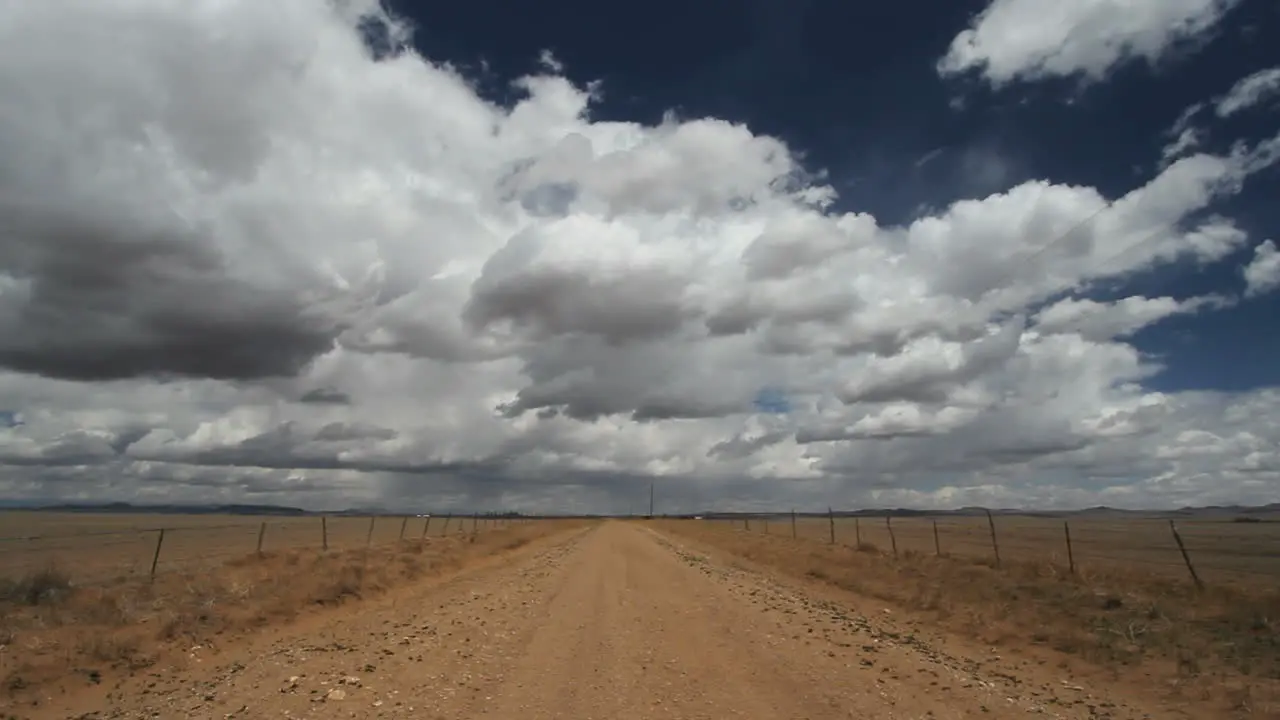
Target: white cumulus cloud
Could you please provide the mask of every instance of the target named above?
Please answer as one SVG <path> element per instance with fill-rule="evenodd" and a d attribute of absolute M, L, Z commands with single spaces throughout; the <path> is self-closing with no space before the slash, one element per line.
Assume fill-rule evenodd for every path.
<path fill-rule="evenodd" d="M 1227 117 L 1280 96 L 1280 66 L 1258 71 L 1238 81 L 1227 94 L 1217 100 L 1215 107 L 1216 114 L 1220 117 Z"/>
<path fill-rule="evenodd" d="M 0 256 L 0 395 L 24 421 L 0 429 L 1 491 L 14 497 L 246 500 L 327 506 L 428 499 L 437 506 L 624 510 L 651 478 L 667 479 L 672 503 L 733 505 L 852 502 L 1087 502 L 1081 479 L 1114 478 L 1105 495 L 1136 503 L 1250 498 L 1257 468 L 1234 468 L 1197 487 L 1185 479 L 1239 458 L 1233 433 L 1254 432 L 1260 454 L 1280 446 L 1274 398 L 1162 395 L 1141 386 L 1159 368 L 1125 341 L 1134 331 L 1178 312 L 1212 311 L 1219 298 L 1131 298 L 1109 304 L 1073 299 L 1080 290 L 1178 260 L 1217 261 L 1249 241 L 1229 220 L 1204 213 L 1275 159 L 1274 144 L 1182 158 L 1120 195 L 1039 179 L 984 198 L 962 200 L 903 226 L 835 208 L 835 193 L 780 140 L 724 120 L 668 118 L 657 125 L 592 119 L 593 89 L 569 83 L 550 54 L 510 108 L 484 100 L 460 72 L 405 51 L 371 50 L 361 29 L 377 22 L 396 43 L 409 31 L 368 3 L 309 0 L 69 0 L 0 6 Z M 973 37 L 993 78 L 1100 68 L 1089 32 L 1122 39 L 1123 53 L 1153 56 L 1169 35 L 1142 29 L 1172 19 L 1179 32 L 1208 26 L 1228 4 L 1185 1 L 1054 10 L 1071 43 L 1034 31 L 1021 52 L 996 55 L 983 31 Z M 1212 418 L 1221 443 L 1190 458 L 1166 451 Z M 1024 4 L 997 1 L 977 27 L 1018 19 Z"/>
<path fill-rule="evenodd" d="M 1227 92 L 1208 101 L 1197 102 L 1185 109 L 1165 134 L 1169 141 L 1162 150 L 1162 164 L 1167 164 L 1201 147 L 1209 133 L 1202 122 L 1197 123 L 1197 118 L 1203 118 L 1210 107 L 1217 118 L 1227 118 L 1263 105 L 1276 98 L 1280 98 L 1280 67 L 1259 70 L 1238 80 Z"/>
<path fill-rule="evenodd" d="M 1081 76 L 1098 81 L 1125 61 L 1140 59 L 1155 64 L 1179 43 L 1210 31 L 1240 0 L 1068 0 L 1047 3 L 1040 0 L 992 0 L 967 29 L 958 34 L 937 66 L 944 75 L 977 70 L 991 85 L 999 86 L 1015 81 Z"/>
<path fill-rule="evenodd" d="M 1253 296 L 1265 293 L 1280 288 L 1280 254 L 1273 240 L 1267 240 L 1256 247 L 1254 256 L 1250 263 L 1244 268 L 1243 272 L 1246 283 L 1246 295 Z"/>
<path fill-rule="evenodd" d="M 1093 340 L 1104 341 L 1127 336 L 1140 329 L 1172 315 L 1193 312 L 1202 308 L 1223 305 L 1223 301 L 1216 298 L 1197 298 L 1187 301 L 1179 301 L 1169 297 L 1150 298 L 1133 296 L 1109 303 L 1083 299 L 1066 298 L 1042 310 L 1036 317 L 1036 330 L 1051 334 L 1074 333 Z"/>

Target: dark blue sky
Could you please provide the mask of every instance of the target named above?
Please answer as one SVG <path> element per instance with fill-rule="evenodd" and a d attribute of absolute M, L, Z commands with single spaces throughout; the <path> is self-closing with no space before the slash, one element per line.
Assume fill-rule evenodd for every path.
<path fill-rule="evenodd" d="M 470 0 L 464 3 L 392 0 L 392 9 L 416 22 L 416 46 L 424 56 L 458 65 L 494 99 L 512 99 L 509 80 L 537 70 L 540 51 L 551 50 L 574 82 L 602 81 L 603 100 L 592 110 L 594 118 L 655 122 L 671 109 L 685 117 L 712 116 L 747 123 L 754 131 L 778 136 L 803 154 L 810 170 L 823 170 L 842 197 L 838 208 L 871 212 L 884 224 L 900 223 L 961 198 L 980 197 L 1034 178 L 1094 186 L 1112 198 L 1140 185 L 1156 174 L 1165 132 L 1186 107 L 1222 94 L 1246 74 L 1280 64 L 1280 2 L 1245 0 L 1208 39 L 1182 49 L 1156 69 L 1138 61 L 1123 66 L 1104 82 L 1051 81 L 992 90 L 973 80 L 939 78 L 934 66 L 953 38 L 987 3 L 983 0 L 902 0 L 892 3 L 850 3 L 845 0 L 654 0 L 638 11 L 582 0 L 524 3 L 507 0 Z M 1145 330 L 1136 338 L 1140 349 L 1164 357 L 1169 369 L 1148 383 L 1158 389 L 1246 389 L 1280 382 L 1274 359 L 1280 351 L 1280 300 L 1274 293 L 1227 310 L 1170 319 Z M 1280 173 L 1274 168 L 1252 177 L 1244 193 L 1215 210 L 1235 219 L 1250 235 L 1251 247 L 1210 268 L 1174 267 L 1132 280 L 1122 293 L 1183 297 L 1210 291 L 1238 293 L 1243 285 L 1238 269 L 1252 256 L 1252 245 L 1280 234 Z M 1237 140 L 1274 135 L 1280 114 L 1257 113 L 1213 127 L 1205 149 L 1222 152 Z"/>

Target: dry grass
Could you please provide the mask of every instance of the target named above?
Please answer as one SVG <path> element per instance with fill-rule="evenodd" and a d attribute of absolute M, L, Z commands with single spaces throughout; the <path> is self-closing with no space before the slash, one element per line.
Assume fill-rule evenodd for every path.
<path fill-rule="evenodd" d="M 15 579 L 0 579 L 0 603 L 34 606 L 57 604 L 70 592 L 72 586 L 69 576 L 53 564 Z"/>
<path fill-rule="evenodd" d="M 342 516 L 255 517 L 241 516 L 25 512 L 0 512 L 0 576 L 18 577 L 54 564 L 66 571 L 77 584 L 108 582 L 124 577 L 141 577 L 149 574 L 161 526 L 167 529 L 157 564 L 159 573 L 190 571 L 194 566 L 217 567 L 229 560 L 255 553 L 261 530 L 263 551 L 319 550 L 326 538 L 329 550 L 345 550 L 393 544 L 401 539 L 438 538 L 472 534 L 473 527 L 480 534 L 502 527 L 492 519 L 375 517 L 371 528 L 370 517 Z"/>
<path fill-rule="evenodd" d="M 1280 700 L 1280 591 L 1237 585 L 1210 586 L 1201 592 L 1187 581 L 1144 571 L 1140 564 L 1120 571 L 1109 566 L 1084 568 L 1076 576 L 1054 563 L 1005 560 L 998 570 L 988 558 L 948 558 L 901 547 L 898 559 L 865 541 L 860 549 L 806 538 L 763 534 L 731 529 L 719 522 L 664 522 L 666 529 L 725 550 L 740 557 L 793 575 L 810 577 L 918 614 L 926 621 L 994 646 L 1035 646 L 1033 652 L 1050 650 L 1113 676 L 1130 675 L 1149 687 L 1153 679 L 1168 690 L 1202 699 L 1212 697 L 1239 708 L 1276 707 Z"/>
<path fill-rule="evenodd" d="M 0 697 L 18 698 L 76 676 L 87 676 L 96 683 L 111 673 L 138 671 L 155 663 L 167 653 L 226 639 L 244 632 L 289 621 L 301 614 L 374 596 L 396 586 L 449 573 L 484 556 L 511 551 L 542 535 L 569 528 L 565 522 L 522 523 L 487 532 L 407 541 L 368 549 L 322 551 L 297 549 L 238 556 L 213 569 L 201 567 L 158 575 L 154 582 L 132 580 L 78 587 L 60 566 L 51 565 L 0 582 Z"/>
<path fill-rule="evenodd" d="M 1086 571 L 1125 571 L 1139 565 L 1147 574 L 1163 576 L 1173 580 L 1188 580 L 1187 571 L 1166 519 L 1153 517 L 1118 518 L 1085 514 L 1067 519 L 1000 514 L 994 517 L 1002 559 L 1018 562 L 1069 566 L 1064 521 L 1069 521 L 1076 565 Z M 1231 517 L 1180 518 L 1177 527 L 1200 574 L 1208 584 L 1258 585 L 1266 582 L 1280 590 L 1280 522 L 1234 523 Z M 883 517 L 837 518 L 834 523 L 836 540 L 854 546 L 859 539 L 889 552 L 895 539 L 900 552 L 913 551 L 928 555 L 941 554 L 964 558 L 993 559 L 993 551 L 988 520 L 982 516 L 944 516 L 935 518 L 898 516 L 892 520 L 892 539 Z M 797 523 L 798 536 L 826 542 L 832 530 L 826 518 L 800 518 Z M 790 517 L 778 517 L 767 524 L 770 534 L 791 536 Z M 752 532 L 763 532 L 763 521 L 752 521 Z M 938 533 L 935 545 L 934 522 Z"/>

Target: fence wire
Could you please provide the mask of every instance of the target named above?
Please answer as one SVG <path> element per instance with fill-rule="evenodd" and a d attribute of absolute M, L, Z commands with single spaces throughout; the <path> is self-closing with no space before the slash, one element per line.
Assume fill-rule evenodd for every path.
<path fill-rule="evenodd" d="M 511 523 L 512 519 L 489 516 L 328 516 L 276 517 L 229 523 L 199 516 L 157 518 L 155 525 L 141 525 L 136 517 L 21 513 L 0 514 L 0 579 L 15 579 L 53 567 L 79 585 L 91 585 L 131 578 L 146 578 L 162 573 L 185 572 L 216 566 L 234 558 L 295 550 L 340 551 L 484 531 Z"/>
<path fill-rule="evenodd" d="M 1193 582 L 1191 567 L 1199 580 L 1207 584 L 1280 585 L 1280 522 L 1241 522 L 1230 519 L 1180 519 L 1171 524 L 1168 518 L 1101 519 L 1097 518 L 1056 518 L 995 514 L 990 521 L 985 516 L 888 516 L 844 516 L 818 517 L 802 514 L 793 521 L 789 513 L 711 519 L 715 522 L 740 530 L 835 543 L 892 554 L 896 545 L 898 554 L 937 555 L 996 563 L 997 547 L 1001 563 L 1050 564 L 1084 573 L 1097 570 L 1134 571 Z M 1187 553 L 1185 560 L 1173 533 L 1175 527 Z"/>

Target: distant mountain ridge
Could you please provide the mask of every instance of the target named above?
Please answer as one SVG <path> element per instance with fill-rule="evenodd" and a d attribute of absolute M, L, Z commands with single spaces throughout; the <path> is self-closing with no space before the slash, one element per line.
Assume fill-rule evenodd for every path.
<path fill-rule="evenodd" d="M 276 516 L 399 516 L 420 514 L 425 511 L 411 509 L 395 510 L 374 506 L 360 506 L 336 510 L 308 510 L 296 507 L 265 504 L 137 504 L 125 502 L 91 503 L 9 502 L 0 501 L 0 511 L 121 514 L 217 515 Z M 454 515 L 470 515 L 472 511 L 454 511 Z M 496 515 L 477 510 L 476 515 Z M 516 516 L 514 512 L 505 516 Z"/>
<path fill-rule="evenodd" d="M 44 504 L 12 508 L 22 510 L 42 512 L 144 514 L 180 514 L 281 515 L 305 515 L 313 514 L 300 508 L 271 505 L 243 504 L 170 504 L 140 505 L 124 502 L 110 503 L 78 503 Z"/>
<path fill-rule="evenodd" d="M 939 509 L 926 510 L 906 508 L 865 508 L 854 510 L 831 510 L 830 515 L 838 518 L 861 517 L 985 517 L 988 512 L 994 516 L 1013 516 L 1051 518 L 1102 517 L 1155 518 L 1202 517 L 1230 517 L 1280 514 L 1280 502 L 1256 506 L 1231 505 L 1225 506 L 1186 507 L 1170 510 L 1147 509 L 1135 510 L 1098 506 L 1074 510 L 1047 510 L 1004 508 L 985 508 L 970 506 L 947 510 Z M 684 514 L 671 517 L 689 517 L 698 516 L 707 518 L 778 517 L 790 516 L 790 512 L 719 512 L 709 512 Z M 828 512 L 796 511 L 797 517 L 828 517 Z"/>
<path fill-rule="evenodd" d="M 358 507 L 339 510 L 312 511 L 295 507 L 264 504 L 135 504 L 127 502 L 92 503 L 0 502 L 0 510 L 77 513 L 290 516 L 323 515 L 381 516 L 419 514 L 415 509 L 398 511 L 379 507 Z M 1083 517 L 1146 517 L 1165 518 L 1188 517 L 1226 517 L 1280 514 L 1280 502 L 1257 506 L 1230 505 L 1222 506 L 1184 507 L 1172 510 L 1131 510 L 1099 506 L 1076 510 L 1057 511 L 1007 508 L 990 509 L 991 515 L 1060 518 Z M 872 508 L 830 511 L 834 517 L 894 517 L 985 516 L 988 510 L 980 507 L 968 506 L 949 510 L 927 510 L 904 508 Z M 789 516 L 789 512 L 752 511 L 730 512 L 704 511 L 706 512 L 672 514 L 667 517 L 739 518 Z M 827 517 L 827 511 L 796 512 L 798 517 Z M 464 515 L 471 511 L 456 511 L 455 514 Z"/>

